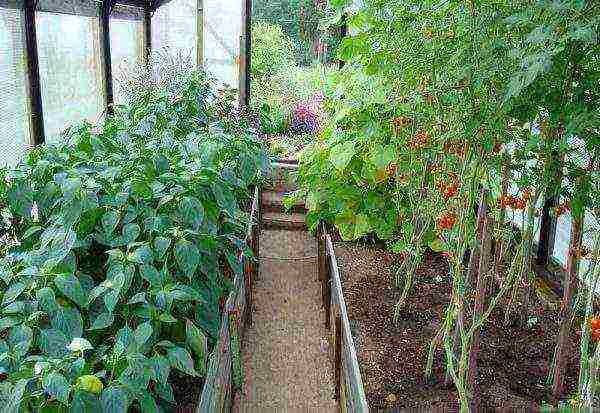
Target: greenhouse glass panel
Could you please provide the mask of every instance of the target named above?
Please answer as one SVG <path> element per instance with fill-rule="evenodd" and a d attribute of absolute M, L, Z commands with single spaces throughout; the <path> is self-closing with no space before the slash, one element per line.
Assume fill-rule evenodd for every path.
<path fill-rule="evenodd" d="M 152 17 L 152 25 L 151 29 L 152 37 L 152 49 L 156 51 L 163 49 L 167 49 L 171 55 L 185 57 L 197 65 L 198 23 L 198 0 L 172 0 L 157 9 Z"/>
<path fill-rule="evenodd" d="M 142 17 L 143 10 L 139 9 L 118 5 L 113 12 L 110 21 L 111 67 L 113 79 L 113 89 L 114 101 L 117 105 L 126 103 L 123 82 L 124 76 L 131 67 L 141 64 L 143 60 L 144 48 L 144 35 Z"/>
<path fill-rule="evenodd" d="M 16 164 L 22 156 L 27 145 L 30 141 L 28 122 L 27 85 L 26 76 L 26 64 L 24 52 L 23 12 L 16 7 L 16 3 L 11 6 L 0 1 L 0 96 L 4 97 L 0 101 L 0 167 Z"/>
<path fill-rule="evenodd" d="M 238 89 L 240 53 L 240 42 L 243 31 L 242 20 L 243 13 L 241 0 L 204 0 L 204 66 L 219 82 Z"/>
<path fill-rule="evenodd" d="M 85 120 L 94 121 L 98 119 L 105 105 L 104 99 L 100 50 L 100 39 L 99 20 L 97 16 L 83 16 L 45 12 L 37 12 L 36 23 L 39 59 L 40 78 L 46 140 L 48 142 L 56 141 L 61 131 L 73 124 Z"/>

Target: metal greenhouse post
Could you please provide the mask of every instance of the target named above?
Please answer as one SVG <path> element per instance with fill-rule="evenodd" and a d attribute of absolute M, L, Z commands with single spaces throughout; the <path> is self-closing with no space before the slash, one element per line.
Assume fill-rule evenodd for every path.
<path fill-rule="evenodd" d="M 152 46 L 151 18 L 153 10 L 152 1 L 150 4 L 145 6 L 144 9 L 143 27 L 144 35 L 144 63 L 149 66 L 150 62 Z"/>
<path fill-rule="evenodd" d="M 115 2 L 114 0 L 103 0 L 101 8 L 100 18 L 101 40 L 101 49 L 103 73 L 104 78 L 103 81 L 107 110 L 109 114 L 113 113 L 114 96 L 113 93 L 113 84 L 111 58 L 110 35 L 110 15 Z"/>
<path fill-rule="evenodd" d="M 204 0 L 197 0 L 197 61 L 198 67 L 203 68 L 204 66 Z"/>
<path fill-rule="evenodd" d="M 241 107 L 248 107 L 250 100 L 250 77 L 251 57 L 252 13 L 252 0 L 242 0 L 243 13 L 242 14 L 242 22 L 243 32 L 240 36 L 240 56 L 239 79 L 239 102 Z"/>
<path fill-rule="evenodd" d="M 37 0 L 25 0 L 24 9 L 24 24 L 26 48 L 27 71 L 28 83 L 28 95 L 30 110 L 30 116 L 31 140 L 33 145 L 39 145 L 45 143 L 43 113 L 40 80 L 36 30 L 35 19 L 35 15 L 37 4 Z"/>

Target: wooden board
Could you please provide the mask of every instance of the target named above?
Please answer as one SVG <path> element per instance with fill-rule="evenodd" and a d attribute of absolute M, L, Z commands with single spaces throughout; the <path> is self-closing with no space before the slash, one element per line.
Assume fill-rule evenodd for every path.
<path fill-rule="evenodd" d="M 328 233 L 324 231 L 326 254 L 328 259 L 331 288 L 331 301 L 330 312 L 334 349 L 334 361 L 337 381 L 339 373 L 339 388 L 335 391 L 339 398 L 341 412 L 369 412 L 369 407 L 367 402 L 351 330 L 341 283 L 338 265 L 332 241 Z M 336 351 L 336 347 L 342 351 L 339 355 Z"/>
<path fill-rule="evenodd" d="M 253 265 L 246 265 L 249 258 L 240 253 L 239 260 L 243 271 L 235 277 L 233 290 L 229 294 L 222 317 L 219 340 L 211 355 L 209 368 L 199 403 L 196 409 L 197 413 L 219 413 L 231 411 L 231 407 L 234 393 L 232 364 L 233 356 L 231 346 L 231 328 L 237 329 L 238 338 L 242 336 L 244 332 L 245 323 L 251 320 L 248 316 L 247 307 L 251 307 L 251 297 L 249 293 L 256 270 Z M 250 216 L 250 220 L 246 234 L 246 243 L 252 247 L 255 256 L 258 256 L 258 229 L 260 222 L 260 190 L 255 188 Z M 244 322 L 241 321 L 234 326 L 230 325 L 233 316 L 242 317 Z"/>

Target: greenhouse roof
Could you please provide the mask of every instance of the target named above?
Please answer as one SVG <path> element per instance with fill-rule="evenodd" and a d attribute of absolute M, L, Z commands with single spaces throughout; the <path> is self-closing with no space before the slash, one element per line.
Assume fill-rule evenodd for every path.
<path fill-rule="evenodd" d="M 108 0 L 104 1 L 92 0 L 0 0 L 0 7 L 5 8 L 23 8 L 27 5 L 35 6 L 37 11 L 56 13 L 97 16 L 103 4 L 123 10 L 130 9 L 145 9 L 153 11 L 171 0 Z M 131 10 L 132 14 L 136 14 L 135 10 Z"/>

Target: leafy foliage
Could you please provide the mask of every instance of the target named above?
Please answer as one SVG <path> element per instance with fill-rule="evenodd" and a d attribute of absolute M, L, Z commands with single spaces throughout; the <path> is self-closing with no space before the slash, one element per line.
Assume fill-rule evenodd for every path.
<path fill-rule="evenodd" d="M 205 374 L 208 348 L 217 339 L 222 301 L 231 288 L 237 253 L 250 253 L 243 240 L 248 215 L 242 211 L 249 199 L 251 186 L 258 184 L 267 160 L 264 151 L 244 118 L 222 116 L 233 103 L 224 95 L 214 95 L 211 82 L 200 72 L 185 72 L 169 88 L 151 84 L 127 106 L 121 106 L 99 129 L 85 123 L 71 128 L 60 144 L 35 148 L 18 167 L 1 173 L 0 206 L 7 238 L 12 240 L 0 262 L 0 276 L 2 287 L 0 328 L 4 332 L 0 341 L 0 370 L 5 379 L 0 386 L 8 411 L 38 409 L 118 412 L 135 405 L 139 411 L 157 411 L 158 406 L 174 402 L 169 376 L 172 369 L 193 377 Z"/>
<path fill-rule="evenodd" d="M 255 23 L 252 28 L 252 46 L 251 75 L 254 77 L 261 77 L 270 76 L 281 70 L 289 67 L 295 64 L 293 53 L 293 45 L 291 41 L 283 31 L 281 26 L 262 23 Z"/>
<path fill-rule="evenodd" d="M 397 282 L 407 295 L 412 276 L 426 246 L 445 254 L 450 264 L 454 295 L 431 347 L 443 346 L 448 376 L 457 387 L 462 410 L 475 409 L 476 357 L 471 355 L 483 323 L 501 299 L 509 297 L 508 322 L 517 293 L 521 295 L 526 316 L 532 280 L 531 261 L 541 204 L 558 197 L 569 204 L 574 224 L 583 220 L 585 210 L 597 213 L 600 203 L 598 158 L 600 154 L 599 43 L 600 10 L 597 2 L 574 0 L 552 1 L 395 1 L 369 0 L 348 18 L 352 34 L 341 43 L 340 56 L 349 63 L 339 78 L 340 91 L 328 95 L 332 120 L 313 145 L 302 153 L 299 175 L 301 189 L 297 196 L 306 198 L 312 228 L 321 218 L 335 224 L 344 239 L 353 240 L 373 232 L 404 258 Z M 497 245 L 497 257 L 466 263 L 463 258 L 473 251 L 485 252 L 484 230 L 472 212 L 474 204 L 480 204 Z M 479 264 L 484 277 L 499 281 L 493 297 L 486 301 L 474 276 Z M 515 240 L 505 224 L 508 214 L 521 217 L 523 236 Z M 563 330 L 569 332 L 571 296 L 564 296 Z M 576 240 L 570 251 L 570 269 L 576 269 L 581 258 Z M 558 340 L 555 372 L 560 372 L 562 341 Z M 554 376 L 554 396 L 560 396 L 560 374 Z M 339 9 L 348 6 L 347 1 L 330 2 Z M 499 262 L 509 260 L 508 268 L 502 271 Z M 515 242 L 514 256 L 505 254 Z M 564 213 L 566 208 L 557 208 L 557 214 Z"/>

